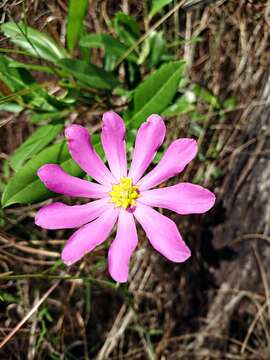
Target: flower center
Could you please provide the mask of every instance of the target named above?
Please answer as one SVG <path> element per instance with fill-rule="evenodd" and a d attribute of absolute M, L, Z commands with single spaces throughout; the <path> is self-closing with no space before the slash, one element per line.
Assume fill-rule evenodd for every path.
<path fill-rule="evenodd" d="M 119 184 L 115 185 L 114 186 L 113 184 L 112 191 L 108 193 L 110 194 L 111 198 L 111 202 L 115 203 L 116 208 L 117 207 L 121 207 L 125 209 L 136 205 L 136 200 L 140 195 L 139 196 L 138 186 L 134 186 L 132 185 L 132 181 L 129 177 L 125 177 L 121 179 Z"/>

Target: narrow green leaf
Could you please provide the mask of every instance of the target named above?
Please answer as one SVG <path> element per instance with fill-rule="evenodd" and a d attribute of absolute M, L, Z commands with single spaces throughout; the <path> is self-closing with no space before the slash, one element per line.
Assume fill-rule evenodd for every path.
<path fill-rule="evenodd" d="M 195 109 L 194 103 L 195 99 L 195 95 L 191 92 L 186 92 L 186 93 L 177 99 L 174 104 L 173 104 L 166 109 L 162 114 L 164 116 L 173 116 L 181 114 L 185 114 Z"/>
<path fill-rule="evenodd" d="M 86 34 L 80 41 L 80 45 L 85 47 L 92 48 L 104 48 L 105 51 L 107 55 L 113 55 L 118 58 L 120 58 L 128 49 L 128 47 L 112 36 L 107 34 Z M 137 56 L 133 53 L 128 56 L 128 60 L 135 62 L 137 61 Z"/>
<path fill-rule="evenodd" d="M 188 130 L 188 134 L 191 136 L 197 137 L 198 138 L 203 136 L 204 132 L 204 130 L 202 126 L 196 122 L 191 122 Z"/>
<path fill-rule="evenodd" d="M 9 22 L 1 25 L 0 30 L 16 45 L 27 51 L 30 55 L 44 59 L 50 61 L 54 63 L 57 59 L 67 58 L 69 56 L 67 52 L 64 48 L 60 46 L 48 35 L 42 32 L 36 30 L 30 27 L 27 27 L 22 23 Z"/>
<path fill-rule="evenodd" d="M 0 103 L 3 104 L 8 103 L 12 100 L 16 101 L 23 108 L 25 103 L 27 107 L 35 108 L 39 111 L 54 111 L 57 106 L 59 102 L 53 95 L 49 95 L 46 91 L 42 86 L 42 84 L 38 85 L 35 80 L 35 79 L 27 69 L 21 66 L 23 63 L 18 62 L 6 56 L 0 55 L 0 78 L 10 90 L 11 94 L 5 97 L 0 98 Z"/>
<path fill-rule="evenodd" d="M 125 30 L 131 34 L 136 38 L 138 38 L 140 35 L 140 29 L 139 25 L 135 19 L 134 17 L 122 12 L 119 12 L 115 14 L 115 16 L 114 21 L 118 23 L 117 24 L 119 27 L 121 25 Z"/>
<path fill-rule="evenodd" d="M 63 128 L 63 124 L 57 124 L 53 125 L 46 125 L 41 127 L 34 132 L 15 152 L 10 159 L 10 164 L 15 171 L 18 171 L 22 166 L 25 161 L 29 159 L 34 155 L 41 151 L 43 149 L 56 138 L 56 136 L 60 133 Z"/>
<path fill-rule="evenodd" d="M 37 113 L 32 115 L 31 120 L 33 124 L 43 121 L 51 121 L 57 119 L 62 119 L 62 118 L 67 116 L 71 113 L 73 109 L 72 108 L 68 108 L 61 111 L 47 112 L 43 112 Z"/>
<path fill-rule="evenodd" d="M 69 5 L 67 23 L 67 43 L 69 51 L 72 52 L 74 49 L 80 36 L 81 31 L 85 15 L 88 5 L 88 0 L 69 0 Z"/>
<path fill-rule="evenodd" d="M 90 48 L 104 48 L 103 37 L 103 35 L 107 35 L 105 34 L 100 34 L 94 33 L 92 34 L 85 34 L 80 40 L 80 46 Z M 108 36 L 110 36 L 109 34 Z"/>
<path fill-rule="evenodd" d="M 220 108 L 221 106 L 217 97 L 210 92 L 210 91 L 205 88 L 201 87 L 201 86 L 197 84 L 193 86 L 192 90 L 197 97 L 208 103 L 215 108 Z"/>
<path fill-rule="evenodd" d="M 235 109 L 236 105 L 237 105 L 237 101 L 235 97 L 230 97 L 228 98 L 224 101 L 222 105 L 224 109 L 225 108 L 227 110 L 231 110 Z"/>
<path fill-rule="evenodd" d="M 37 170 L 43 165 L 47 163 L 55 163 L 60 164 L 63 169 L 73 176 L 82 176 L 83 172 L 74 161 L 70 158 L 65 140 L 45 149 L 28 161 L 7 184 L 2 195 L 2 206 L 6 207 L 10 205 L 18 203 L 23 204 L 33 203 L 44 200 L 52 196 L 54 194 L 48 190 L 37 177 Z"/>
<path fill-rule="evenodd" d="M 141 49 L 139 58 L 138 59 L 137 64 L 140 65 L 144 63 L 149 55 L 151 50 L 150 41 L 149 36 L 144 42 Z"/>
<path fill-rule="evenodd" d="M 26 87 L 31 84 L 35 83 L 35 79 L 32 76 L 26 69 L 16 68 L 11 67 L 12 63 L 13 64 L 17 62 L 6 56 L 0 54 L 0 80 L 2 80 L 8 87 L 11 91 L 15 92 L 25 88 Z"/>
<path fill-rule="evenodd" d="M 160 62 L 162 56 L 166 50 L 166 42 L 161 32 L 152 32 L 149 38 L 150 46 L 150 50 L 149 67 L 152 68 L 156 67 Z"/>
<path fill-rule="evenodd" d="M 125 44 L 128 48 L 132 46 L 138 39 L 140 35 L 140 28 L 134 17 L 131 16 L 121 12 L 117 12 L 115 16 L 111 22 L 111 24 L 114 30 L 121 42 Z"/>
<path fill-rule="evenodd" d="M 54 69 L 48 66 L 39 65 L 26 63 L 13 60 L 9 65 L 10 68 L 23 68 L 28 69 L 32 71 L 45 72 L 50 74 L 54 74 L 56 73 L 58 69 Z"/>
<path fill-rule="evenodd" d="M 63 67 L 66 70 L 78 80 L 83 83 L 93 88 L 102 89 L 112 89 L 118 85 L 118 81 L 111 73 L 104 70 L 100 68 L 93 64 L 87 63 L 81 60 L 71 59 L 63 59 L 58 61 L 59 65 Z"/>
<path fill-rule="evenodd" d="M 148 77 L 144 82 L 139 85 L 135 91 L 134 100 L 134 112 L 130 121 L 134 127 L 138 127 L 150 114 L 155 113 L 160 114 L 170 104 L 176 93 L 181 79 L 184 77 L 186 67 L 184 60 L 167 64 L 164 65 L 153 74 Z"/>
<path fill-rule="evenodd" d="M 14 113 L 18 113 L 22 111 L 23 109 L 23 107 L 15 103 L 8 102 L 0 104 L 0 110 L 1 110 Z"/>
<path fill-rule="evenodd" d="M 154 16 L 167 5 L 171 3 L 174 0 L 154 0 L 153 3 L 152 7 L 149 13 L 149 17 L 150 19 Z"/>

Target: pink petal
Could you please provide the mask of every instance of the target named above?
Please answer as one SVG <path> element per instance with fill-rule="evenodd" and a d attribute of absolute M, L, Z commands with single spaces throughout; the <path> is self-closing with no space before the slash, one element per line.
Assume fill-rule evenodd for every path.
<path fill-rule="evenodd" d="M 90 141 L 90 137 L 87 129 L 79 125 L 74 124 L 66 128 L 65 135 L 68 140 L 68 145 L 70 153 L 72 157 L 79 165 L 85 172 L 98 182 L 102 184 L 109 185 L 116 182 L 113 176 L 98 155 L 95 151 Z"/>
<path fill-rule="evenodd" d="M 194 139 L 183 138 L 175 141 L 170 145 L 164 154 L 162 158 L 155 168 L 143 177 L 137 184 L 140 190 L 146 190 L 151 188 L 165 181 L 181 172 L 190 161 L 196 156 L 197 150 L 197 145 Z"/>
<path fill-rule="evenodd" d="M 110 187 L 105 187 L 101 185 L 85 180 L 72 176 L 65 172 L 59 165 L 55 164 L 47 164 L 38 169 L 37 173 L 40 179 L 48 189 L 54 192 L 69 196 L 77 197 L 96 198 L 101 198 L 107 196 L 107 193 Z"/>
<path fill-rule="evenodd" d="M 48 205 L 43 206 L 37 213 L 35 219 L 35 223 L 41 227 L 47 229 L 59 229 L 72 228 L 79 227 L 95 219 L 101 215 L 108 207 L 108 200 L 107 198 L 95 201 L 82 205 L 69 206 L 64 204 L 60 202 L 56 202 Z"/>
<path fill-rule="evenodd" d="M 134 151 L 131 165 L 128 176 L 132 178 L 134 185 L 139 180 L 154 158 L 159 147 L 163 143 L 166 131 L 166 128 L 163 120 L 160 116 L 153 114 L 147 118 L 146 122 L 142 124 L 137 133 Z"/>
<path fill-rule="evenodd" d="M 142 204 L 138 204 L 134 213 L 134 215 L 143 228 L 150 242 L 155 249 L 171 261 L 176 262 L 182 262 L 188 259 L 191 254 L 190 250 L 183 241 L 181 236 L 177 228 L 175 223 L 167 217 L 159 213 L 155 210 L 148 206 Z"/>
<path fill-rule="evenodd" d="M 117 230 L 116 238 L 112 243 L 110 247 L 108 255 L 109 271 L 113 279 L 118 282 L 126 282 L 128 278 L 128 271 L 129 261 L 132 254 L 137 245 L 138 241 L 137 233 L 134 218 L 132 214 L 125 210 L 121 209 L 119 216 Z"/>
<path fill-rule="evenodd" d="M 108 112 L 104 113 L 103 118 L 102 132 L 101 137 L 102 143 L 109 165 L 111 171 L 115 178 L 118 180 L 123 177 L 127 176 L 126 146 L 125 139 L 125 126 L 123 121 L 121 117 L 113 111 Z"/>
<path fill-rule="evenodd" d="M 74 233 L 69 239 L 66 244 L 62 252 L 61 257 L 63 261 L 66 265 L 71 265 L 79 260 L 87 253 L 93 250 L 97 246 L 104 242 L 107 238 L 112 230 L 113 227 L 116 222 L 119 213 L 119 209 L 115 209 L 113 206 L 109 206 L 109 208 L 99 217 L 95 220 L 90 223 L 85 225 Z"/>
<path fill-rule="evenodd" d="M 169 209 L 183 215 L 188 214 L 196 214 L 203 213 L 207 211 L 212 208 L 215 202 L 215 195 L 210 191 L 198 185 L 193 184 L 189 183 L 181 183 L 176 185 L 168 187 L 157 189 L 150 190 L 141 192 L 141 197 L 137 200 L 147 205 Z"/>

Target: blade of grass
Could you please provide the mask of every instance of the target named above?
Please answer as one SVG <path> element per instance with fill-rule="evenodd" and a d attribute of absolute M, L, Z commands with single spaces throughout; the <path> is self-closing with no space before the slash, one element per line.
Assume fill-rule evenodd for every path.
<path fill-rule="evenodd" d="M 116 63 L 114 67 L 114 69 L 118 67 L 137 47 L 145 40 L 146 40 L 151 33 L 155 30 L 165 21 L 178 10 L 182 7 L 185 2 L 185 0 L 182 0 L 176 5 L 165 15 L 152 26 L 138 41 L 134 43 L 134 45 L 130 47 Z"/>
<path fill-rule="evenodd" d="M 84 19 L 88 5 L 88 0 L 69 0 L 69 6 L 67 24 L 67 42 L 68 50 L 72 53 L 74 50 L 77 43 L 79 39 Z"/>

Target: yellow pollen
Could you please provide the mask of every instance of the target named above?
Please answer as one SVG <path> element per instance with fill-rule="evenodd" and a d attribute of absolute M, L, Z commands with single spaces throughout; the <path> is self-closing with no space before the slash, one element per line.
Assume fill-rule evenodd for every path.
<path fill-rule="evenodd" d="M 111 198 L 111 202 L 115 203 L 116 208 L 117 207 L 121 207 L 125 209 L 136 205 L 136 200 L 140 195 L 139 196 L 138 186 L 134 186 L 132 185 L 132 181 L 129 177 L 125 177 L 121 179 L 119 184 L 115 185 L 113 185 L 112 190 L 112 191 L 108 193 L 110 194 Z"/>

